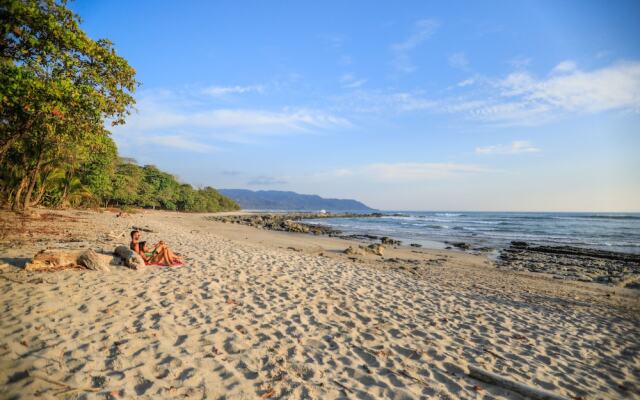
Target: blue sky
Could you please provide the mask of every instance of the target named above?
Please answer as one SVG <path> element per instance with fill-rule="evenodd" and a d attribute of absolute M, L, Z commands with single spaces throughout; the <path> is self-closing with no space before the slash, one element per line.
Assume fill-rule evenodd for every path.
<path fill-rule="evenodd" d="M 515 1 L 317 2 L 103 1 L 93 0 L 72 2 L 71 7 L 82 16 L 84 29 L 94 38 L 108 37 L 138 72 L 137 111 L 124 126 L 111 129 L 121 152 L 143 164 L 154 164 L 189 183 L 224 188 L 275 189 L 361 200 L 375 208 L 403 210 L 497 210 L 640 211 L 640 23 L 640 1 Z"/>

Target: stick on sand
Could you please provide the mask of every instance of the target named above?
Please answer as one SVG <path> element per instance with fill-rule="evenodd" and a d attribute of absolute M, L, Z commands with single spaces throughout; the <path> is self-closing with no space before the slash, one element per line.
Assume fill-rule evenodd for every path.
<path fill-rule="evenodd" d="M 488 371 L 486 371 L 474 366 L 469 366 L 469 376 L 483 382 L 505 388 L 512 391 L 535 400 L 567 400 L 566 398 L 547 391 L 530 386 L 511 380 L 507 378 Z"/>

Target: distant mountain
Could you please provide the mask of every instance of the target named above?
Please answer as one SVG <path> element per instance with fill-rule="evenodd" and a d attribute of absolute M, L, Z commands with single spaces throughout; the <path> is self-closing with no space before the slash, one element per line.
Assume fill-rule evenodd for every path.
<path fill-rule="evenodd" d="M 288 191 L 280 191 L 266 190 L 254 191 L 243 189 L 217 189 L 220 193 L 234 200 L 240 205 L 242 209 L 255 210 L 284 210 L 307 211 L 317 211 L 321 210 L 334 211 L 373 211 L 375 210 L 358 201 L 347 199 L 326 199 L 316 195 L 306 195 Z"/>

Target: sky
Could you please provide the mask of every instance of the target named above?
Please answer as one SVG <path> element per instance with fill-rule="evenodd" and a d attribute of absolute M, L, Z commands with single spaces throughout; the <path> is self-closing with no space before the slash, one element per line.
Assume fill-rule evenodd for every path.
<path fill-rule="evenodd" d="M 83 29 L 94 39 L 108 38 L 137 71 L 136 109 L 124 126 L 110 128 L 121 154 L 170 172 L 183 181 L 199 186 L 261 190 L 287 190 L 330 197 L 359 199 L 374 208 L 392 210 L 580 211 L 640 211 L 640 1 L 386 1 L 162 1 L 78 0 L 69 6 L 81 16 Z"/>

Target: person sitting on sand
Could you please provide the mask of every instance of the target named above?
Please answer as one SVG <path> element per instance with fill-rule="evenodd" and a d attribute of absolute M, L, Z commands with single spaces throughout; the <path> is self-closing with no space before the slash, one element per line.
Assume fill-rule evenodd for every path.
<path fill-rule="evenodd" d="M 178 264 L 182 264 L 182 258 L 171 251 L 162 240 L 160 241 L 152 247 L 145 241 L 140 241 L 140 233 L 137 229 L 131 232 L 131 238 L 130 249 L 139 254 L 147 265 L 152 264 L 171 266 Z"/>

